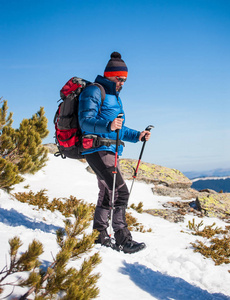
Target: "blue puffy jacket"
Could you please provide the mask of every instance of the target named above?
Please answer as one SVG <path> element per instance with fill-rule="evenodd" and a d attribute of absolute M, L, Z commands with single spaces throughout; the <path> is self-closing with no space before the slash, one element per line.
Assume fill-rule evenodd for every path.
<path fill-rule="evenodd" d="M 99 87 L 92 85 L 84 89 L 79 98 L 79 123 L 83 134 L 95 134 L 101 137 L 116 140 L 117 135 L 115 131 L 111 131 L 111 122 L 117 117 L 119 113 L 124 113 L 122 103 L 120 98 L 116 90 L 116 83 L 109 80 L 99 75 L 95 81 L 103 86 L 105 90 L 106 96 L 102 106 L 101 105 L 101 92 Z M 137 142 L 139 139 L 140 132 L 129 128 L 125 126 L 125 114 L 122 118 L 124 119 L 123 123 L 122 128 L 119 132 L 119 139 L 125 141 L 133 142 Z M 102 146 L 98 148 L 94 148 L 83 152 L 83 154 L 87 154 L 103 150 L 115 152 L 116 146 L 112 144 L 111 146 Z M 122 155 L 123 147 L 121 144 L 118 149 L 118 155 Z"/>

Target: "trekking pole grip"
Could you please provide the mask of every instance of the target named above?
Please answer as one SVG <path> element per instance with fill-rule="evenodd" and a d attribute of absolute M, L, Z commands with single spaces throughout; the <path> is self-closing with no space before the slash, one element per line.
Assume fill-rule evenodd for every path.
<path fill-rule="evenodd" d="M 116 152 L 118 152 L 119 138 L 119 133 L 120 129 L 116 129 L 117 136 L 116 141 Z M 121 114 L 118 114 L 117 118 L 122 118 L 124 114 L 123 113 L 119 113 Z"/>
<path fill-rule="evenodd" d="M 117 163 L 118 150 L 119 142 L 119 130 L 121 129 L 116 129 L 117 136 L 116 139 L 116 146 L 115 161 L 115 171 L 116 173 Z M 121 114 L 118 114 L 117 118 L 122 118 L 124 114 L 123 113 L 119 113 Z"/>
<path fill-rule="evenodd" d="M 150 125 L 146 127 L 145 131 L 149 131 L 150 132 L 153 127 L 154 129 L 154 126 L 152 125 Z M 146 142 L 145 135 L 144 135 L 141 140 L 141 141 Z"/>
<path fill-rule="evenodd" d="M 119 113 L 117 117 L 118 118 L 122 118 L 124 114 L 123 113 Z M 119 131 L 119 129 L 116 129 L 116 131 Z"/>

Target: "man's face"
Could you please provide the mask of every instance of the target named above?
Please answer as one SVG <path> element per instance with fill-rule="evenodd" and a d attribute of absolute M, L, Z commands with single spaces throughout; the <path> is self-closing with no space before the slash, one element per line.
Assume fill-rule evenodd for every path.
<path fill-rule="evenodd" d="M 123 88 L 122 87 L 124 84 L 127 78 L 124 76 L 115 76 L 113 77 L 107 77 L 108 79 L 116 83 L 116 91 L 119 92 L 121 92 L 119 91 Z"/>

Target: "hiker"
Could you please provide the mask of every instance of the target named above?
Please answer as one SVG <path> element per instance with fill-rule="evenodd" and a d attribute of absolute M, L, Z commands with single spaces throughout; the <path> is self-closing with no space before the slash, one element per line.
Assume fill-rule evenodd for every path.
<path fill-rule="evenodd" d="M 121 118 L 116 118 L 120 113 L 124 114 L 123 106 L 119 94 L 127 78 L 128 72 L 127 66 L 121 58 L 121 54 L 117 52 L 113 52 L 104 70 L 104 76 L 97 75 L 95 82 L 101 85 L 105 91 L 105 98 L 101 107 L 101 91 L 99 87 L 94 85 L 89 86 L 84 89 L 79 98 L 79 122 L 83 135 L 91 134 L 108 139 L 107 145 L 103 145 L 83 152 L 89 165 L 97 175 L 99 190 L 99 194 L 94 216 L 93 228 L 99 231 L 99 236 L 95 242 L 108 247 L 114 247 L 107 230 L 109 217 L 111 212 L 111 201 L 113 186 L 113 174 L 115 162 L 115 154 L 117 133 L 116 130 L 119 130 L 119 139 L 118 156 L 122 155 L 124 141 L 136 143 L 144 137 L 148 141 L 150 137 L 150 131 L 139 131 L 131 129 L 125 126 L 125 115 Z M 133 253 L 145 248 L 145 244 L 133 241 L 131 234 L 127 227 L 125 213 L 128 203 L 129 193 L 128 189 L 119 169 L 119 159 L 118 159 L 115 191 L 114 198 L 113 220 L 112 225 L 116 242 L 115 247 L 118 251 L 122 251 L 126 253 Z"/>

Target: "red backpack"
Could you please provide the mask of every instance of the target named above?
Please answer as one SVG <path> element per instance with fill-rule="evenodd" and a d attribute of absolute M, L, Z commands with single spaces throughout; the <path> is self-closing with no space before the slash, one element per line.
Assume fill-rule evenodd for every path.
<path fill-rule="evenodd" d="M 68 157 L 69 158 L 79 159 L 84 157 L 81 152 L 94 146 L 94 136 L 88 136 L 82 137 L 82 133 L 79 125 L 78 118 L 78 113 L 79 95 L 87 86 L 91 85 L 95 85 L 99 87 L 101 91 L 101 107 L 105 98 L 105 90 L 100 84 L 96 83 L 92 83 L 86 80 L 76 77 L 72 77 L 63 87 L 60 92 L 60 96 L 62 101 L 59 105 L 54 118 L 55 130 L 55 141 L 59 151 L 53 155 L 64 158 Z"/>

